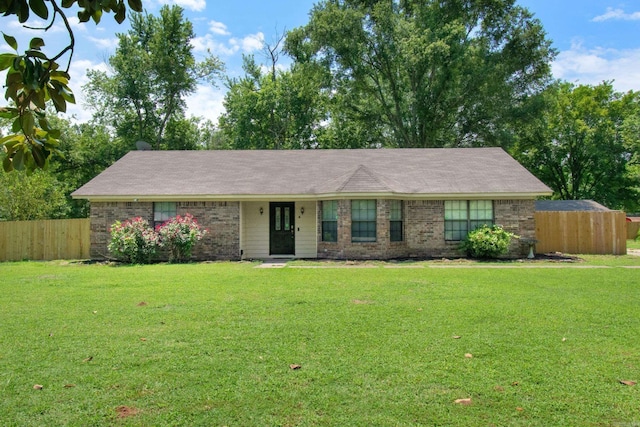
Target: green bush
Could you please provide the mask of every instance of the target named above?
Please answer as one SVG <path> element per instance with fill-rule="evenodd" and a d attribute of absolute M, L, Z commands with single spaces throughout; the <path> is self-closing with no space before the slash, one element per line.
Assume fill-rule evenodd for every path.
<path fill-rule="evenodd" d="M 147 221 L 139 217 L 137 217 L 123 222 L 117 221 L 111 226 L 110 231 L 111 239 L 108 245 L 108 250 L 117 258 L 122 261 L 127 263 L 142 264 L 149 263 L 152 257 L 155 253 L 159 245 L 159 237 L 149 225 Z"/>
<path fill-rule="evenodd" d="M 170 262 L 184 262 L 190 259 L 192 249 L 196 242 L 200 241 L 208 231 L 201 229 L 197 221 L 191 214 L 188 213 L 183 217 L 179 215 L 156 227 L 156 231 L 160 238 L 160 246 L 169 248 L 170 252 Z"/>
<path fill-rule="evenodd" d="M 506 231 L 501 226 L 495 225 L 492 226 L 484 225 L 468 233 L 466 240 L 461 243 L 461 248 L 469 257 L 476 258 L 496 258 L 507 253 L 512 238 L 518 238 L 514 234 Z"/>

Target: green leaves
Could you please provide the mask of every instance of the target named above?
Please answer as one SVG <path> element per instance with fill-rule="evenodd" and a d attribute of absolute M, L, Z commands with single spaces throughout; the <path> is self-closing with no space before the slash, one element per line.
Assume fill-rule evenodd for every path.
<path fill-rule="evenodd" d="M 329 76 L 323 90 L 332 94 L 329 127 L 342 126 L 335 130 L 342 135 L 349 134 L 354 127 L 363 131 L 359 139 L 389 146 L 408 147 L 434 147 L 468 145 L 509 145 L 520 121 L 526 122 L 528 101 L 548 84 L 553 52 L 541 26 L 525 9 L 514 5 L 512 0 L 436 2 L 437 1 L 320 1 L 311 12 L 309 24 L 289 33 L 285 49 L 295 58 L 295 65 L 314 64 L 323 67 Z"/>
<path fill-rule="evenodd" d="M 18 47 L 17 42 L 15 38 L 11 36 L 6 34 L 3 31 L 3 36 L 6 43 L 15 50 L 17 50 Z"/>
<path fill-rule="evenodd" d="M 468 233 L 467 238 L 461 243 L 460 248 L 467 253 L 468 256 L 475 258 L 496 258 L 507 253 L 512 238 L 519 238 L 512 233 L 505 231 L 500 225 L 483 225 Z"/>
<path fill-rule="evenodd" d="M 2 138 L 1 143 L 4 147 L 6 154 L 3 160 L 3 167 L 5 171 L 40 168 L 45 168 L 51 154 L 55 152 L 60 132 L 51 128 L 45 114 L 48 102 L 52 103 L 57 112 L 67 112 L 67 103 L 75 103 L 75 98 L 69 86 L 70 75 L 65 71 L 61 71 L 56 59 L 70 51 L 73 57 L 74 41 L 65 12 L 58 8 L 52 22 L 43 30 L 48 30 L 58 18 L 62 20 L 69 31 L 70 44 L 57 54 L 50 58 L 41 50 L 45 45 L 44 38 L 37 37 L 30 40 L 28 49 L 22 54 L 18 54 L 18 43 L 13 36 L 3 33 L 4 40 L 16 53 L 0 53 L 0 71 L 6 71 L 5 89 L 5 99 L 10 100 L 16 106 L 0 108 L 0 117 L 13 120 L 11 130 L 15 133 Z M 79 9 L 78 16 L 82 23 L 92 19 L 98 24 L 104 13 L 114 12 L 116 22 L 121 23 L 126 17 L 126 6 L 123 0 L 62 0 L 62 8 L 68 9 L 77 4 Z M 0 13 L 6 16 L 15 15 L 22 24 L 29 19 L 31 11 L 41 19 L 48 20 L 50 15 L 46 0 L 0 0 Z M 132 10 L 141 11 L 143 6 L 140 0 L 128 0 L 128 5 Z"/>
<path fill-rule="evenodd" d="M 45 20 L 48 19 L 49 13 L 47 6 L 45 4 L 44 0 L 29 0 L 29 6 L 34 13 L 41 18 Z"/>

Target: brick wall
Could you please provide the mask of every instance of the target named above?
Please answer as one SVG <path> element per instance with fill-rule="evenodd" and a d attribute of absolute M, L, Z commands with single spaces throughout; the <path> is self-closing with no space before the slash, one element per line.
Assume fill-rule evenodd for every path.
<path fill-rule="evenodd" d="M 322 242 L 322 217 L 321 202 L 317 202 L 317 220 L 318 258 L 337 259 L 372 259 L 457 257 L 462 255 L 458 249 L 458 242 L 448 242 L 444 240 L 444 202 L 436 200 L 415 200 L 403 201 L 403 242 L 389 242 L 390 207 L 388 200 L 380 199 L 376 201 L 377 213 L 377 234 L 375 242 L 351 242 L 351 200 L 338 200 L 338 242 Z M 209 232 L 205 238 L 194 247 L 193 256 L 194 260 L 240 259 L 240 202 L 177 202 L 177 214 L 191 213 Z M 104 260 L 108 255 L 109 227 L 117 220 L 123 220 L 138 216 L 153 222 L 153 202 L 93 202 L 91 206 L 91 258 Z M 522 237 L 535 238 L 534 200 L 494 200 L 495 223 Z M 526 255 L 528 247 L 514 238 L 508 256 L 515 257 Z"/>
<path fill-rule="evenodd" d="M 207 234 L 193 249 L 192 258 L 196 260 L 209 260 L 224 259 L 234 260 L 240 258 L 240 202 L 178 202 L 176 207 L 178 216 L 190 213 L 197 219 L 200 225 L 208 230 Z M 110 226 L 117 220 L 121 221 L 139 216 L 153 224 L 153 202 L 91 202 L 91 258 L 96 259 L 103 259 L 109 257 L 107 246 L 110 238 L 109 231 Z M 160 253 L 158 258 L 162 259 L 166 258 L 166 253 Z"/>
<path fill-rule="evenodd" d="M 322 242 L 322 217 L 321 202 L 318 202 L 318 228 L 317 232 L 318 244 L 318 258 L 339 259 L 383 259 L 404 258 L 459 257 L 463 255 L 458 249 L 459 242 L 449 242 L 444 240 L 444 201 L 434 200 L 415 200 L 403 201 L 404 242 L 389 242 L 389 220 L 390 216 L 388 200 L 377 200 L 377 242 L 360 243 L 351 241 L 351 200 L 338 200 L 338 242 Z M 503 226 L 506 230 L 523 237 L 535 237 L 534 200 L 500 200 L 494 202 L 494 211 L 495 223 Z M 528 247 L 514 238 L 507 256 L 516 257 L 526 255 Z"/>

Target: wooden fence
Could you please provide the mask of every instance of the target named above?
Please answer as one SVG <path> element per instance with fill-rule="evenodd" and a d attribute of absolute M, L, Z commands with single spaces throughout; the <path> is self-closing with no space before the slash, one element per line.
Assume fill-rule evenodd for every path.
<path fill-rule="evenodd" d="M 66 220 L 49 220 L 6 222 L 0 222 L 0 261 L 31 260 L 78 259 L 86 259 L 90 257 L 90 219 L 68 219 Z"/>
<path fill-rule="evenodd" d="M 599 212 L 561 212 L 539 211 L 535 213 L 537 243 L 536 253 L 559 252 L 581 254 L 613 254 L 618 255 L 626 253 L 626 240 L 633 226 L 640 227 L 640 223 L 627 223 L 625 214 L 619 211 Z M 86 259 L 90 258 L 90 219 L 70 219 L 68 220 L 51 220 L 8 222 L 0 222 L 0 261 L 27 260 Z"/>
<path fill-rule="evenodd" d="M 627 222 L 627 238 L 628 240 L 632 240 L 636 238 L 637 235 L 638 237 L 638 233 L 640 230 L 640 222 Z"/>
<path fill-rule="evenodd" d="M 593 212 L 589 211 L 582 212 L 538 211 L 535 215 L 537 244 L 536 245 L 536 253 L 559 252 L 577 254 L 608 254 L 621 255 L 626 253 L 627 226 L 625 213 L 620 211 Z"/>

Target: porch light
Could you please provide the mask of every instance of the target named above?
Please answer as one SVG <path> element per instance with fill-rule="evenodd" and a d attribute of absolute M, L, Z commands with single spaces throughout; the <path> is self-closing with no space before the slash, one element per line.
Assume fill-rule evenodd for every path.
<path fill-rule="evenodd" d="M 301 215 L 305 214 L 304 213 L 304 207 L 301 207 L 300 210 Z"/>
<path fill-rule="evenodd" d="M 259 210 L 260 215 L 262 215 L 264 211 L 263 207 L 260 207 Z"/>

